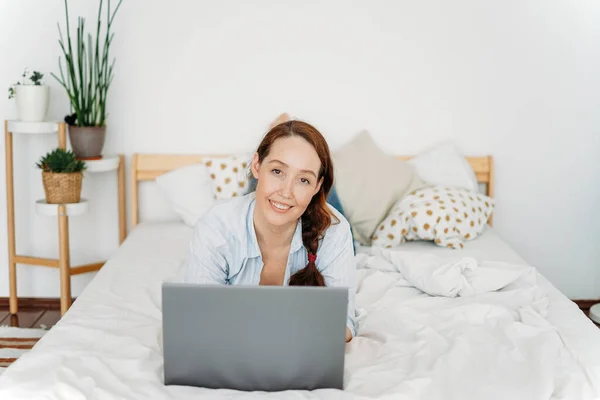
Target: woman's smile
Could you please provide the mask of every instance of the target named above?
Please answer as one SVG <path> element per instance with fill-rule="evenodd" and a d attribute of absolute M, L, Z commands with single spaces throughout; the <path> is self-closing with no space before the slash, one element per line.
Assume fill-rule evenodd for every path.
<path fill-rule="evenodd" d="M 294 207 L 283 203 L 277 202 L 269 199 L 269 201 L 272 207 L 276 212 L 280 213 L 284 213 L 288 211 L 290 209 Z"/>

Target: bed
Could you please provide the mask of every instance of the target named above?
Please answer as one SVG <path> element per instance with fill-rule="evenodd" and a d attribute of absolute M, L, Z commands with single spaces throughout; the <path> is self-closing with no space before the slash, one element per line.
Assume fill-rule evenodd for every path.
<path fill-rule="evenodd" d="M 61 320 L 38 343 L 32 350 L 21 357 L 0 376 L 0 399 L 168 399 L 229 398 L 335 399 L 348 398 L 430 399 L 592 399 L 600 396 L 600 331 L 578 308 L 508 246 L 491 226 L 462 250 L 451 250 L 422 241 L 406 243 L 396 249 L 357 247 L 358 286 L 357 290 L 358 334 L 346 347 L 344 390 L 293 391 L 276 393 L 251 393 L 162 385 L 161 282 L 178 277 L 192 229 L 180 221 L 139 221 L 138 183 L 152 180 L 169 170 L 200 162 L 201 156 L 135 154 L 132 165 L 132 229 L 122 245 L 84 290 Z M 493 184 L 491 159 L 475 158 L 472 162 L 480 182 Z"/>

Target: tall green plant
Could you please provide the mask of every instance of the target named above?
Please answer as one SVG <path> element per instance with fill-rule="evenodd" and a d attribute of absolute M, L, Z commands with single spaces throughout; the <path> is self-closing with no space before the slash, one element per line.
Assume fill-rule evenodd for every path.
<path fill-rule="evenodd" d="M 69 16 L 67 0 L 65 0 L 65 6 L 67 42 L 64 42 L 63 35 L 59 24 L 59 43 L 65 59 L 66 77 L 60 57 L 59 61 L 60 79 L 56 74 L 50 73 L 61 85 L 66 91 L 69 98 L 73 115 L 67 123 L 82 126 L 104 126 L 107 117 L 106 110 L 107 94 L 113 78 L 113 71 L 115 58 L 109 66 L 110 45 L 115 35 L 111 31 L 114 18 L 123 0 L 120 0 L 111 15 L 110 0 L 107 1 L 106 20 L 106 26 L 101 48 L 100 39 L 101 35 L 103 0 L 99 3 L 95 43 L 95 47 L 91 34 L 87 33 L 87 45 L 85 38 L 85 19 L 78 16 L 78 22 L 76 40 L 72 43 L 69 21 Z"/>

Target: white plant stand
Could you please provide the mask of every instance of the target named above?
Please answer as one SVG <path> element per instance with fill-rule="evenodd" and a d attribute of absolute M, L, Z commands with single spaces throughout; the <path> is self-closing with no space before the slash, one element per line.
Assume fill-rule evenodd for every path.
<path fill-rule="evenodd" d="M 9 269 L 9 285 L 10 289 L 9 306 L 11 315 L 17 314 L 18 310 L 17 281 L 17 264 L 33 265 L 60 269 L 60 294 L 61 316 L 67 311 L 72 302 L 70 280 L 70 276 L 89 272 L 97 271 L 104 265 L 105 261 L 73 267 L 70 264 L 69 227 L 68 221 L 69 217 L 81 215 L 87 212 L 89 208 L 89 203 L 87 199 L 81 199 L 80 203 L 60 204 L 47 204 L 44 199 L 36 201 L 35 209 L 38 214 L 50 217 L 57 217 L 58 221 L 59 249 L 59 259 L 53 259 L 36 257 L 29 255 L 16 254 L 15 231 L 14 194 L 13 147 L 12 143 L 13 134 L 43 135 L 52 134 L 58 134 L 58 147 L 66 150 L 66 124 L 62 122 L 26 122 L 5 120 L 5 131 L 7 210 Z M 119 242 L 119 246 L 125 239 L 126 233 L 124 155 L 115 155 L 96 160 L 86 160 L 87 168 L 85 174 L 112 171 L 117 171 L 118 177 Z"/>

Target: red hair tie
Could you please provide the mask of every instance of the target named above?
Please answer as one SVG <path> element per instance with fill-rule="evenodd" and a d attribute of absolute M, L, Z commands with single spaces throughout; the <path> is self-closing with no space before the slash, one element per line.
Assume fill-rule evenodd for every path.
<path fill-rule="evenodd" d="M 315 263 L 316 259 L 317 259 L 317 255 L 315 254 L 309 253 L 308 256 L 308 261 L 314 263 Z"/>

